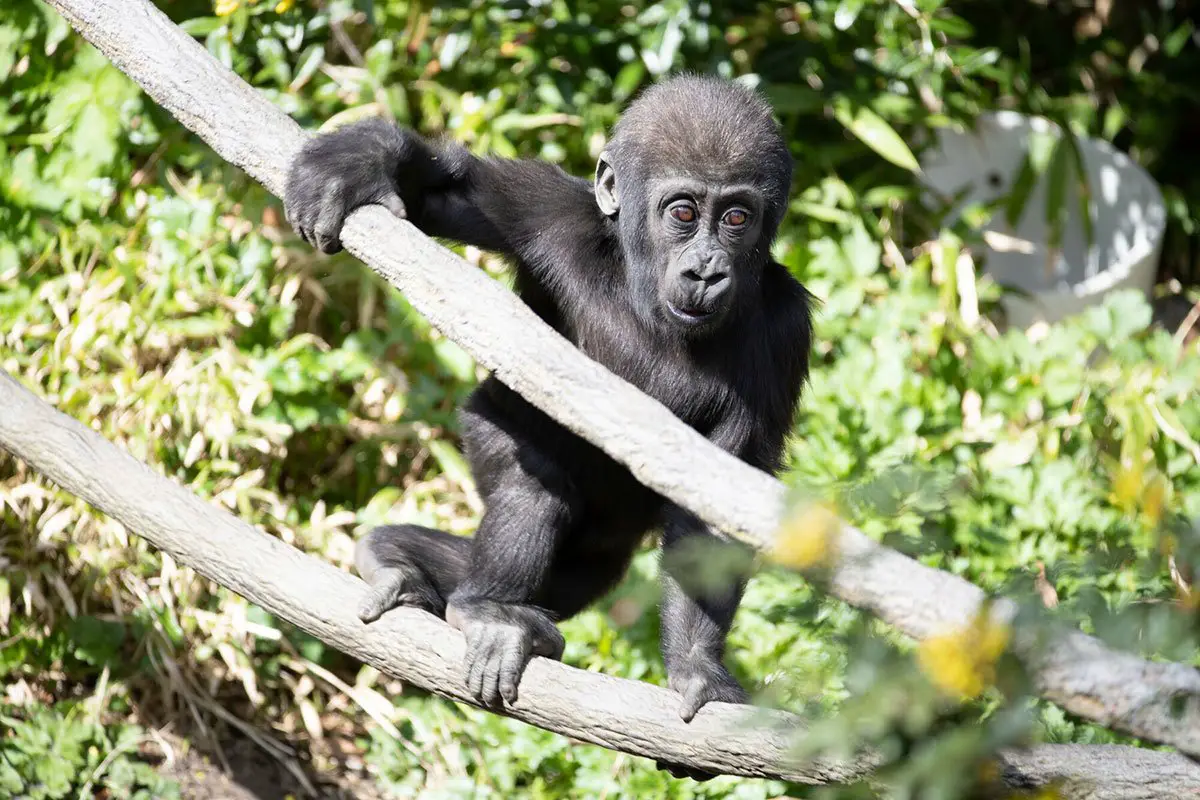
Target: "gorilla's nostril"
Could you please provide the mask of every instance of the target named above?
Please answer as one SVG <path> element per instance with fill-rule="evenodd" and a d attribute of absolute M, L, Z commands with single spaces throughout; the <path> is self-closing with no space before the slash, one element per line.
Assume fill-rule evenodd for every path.
<path fill-rule="evenodd" d="M 705 280 L 695 269 L 686 269 L 681 273 L 683 278 L 696 282 L 702 282 Z"/>
<path fill-rule="evenodd" d="M 728 274 L 719 272 L 710 274 L 704 277 L 704 281 L 707 286 L 711 288 L 715 288 L 723 286 L 724 283 L 728 281 Z"/>

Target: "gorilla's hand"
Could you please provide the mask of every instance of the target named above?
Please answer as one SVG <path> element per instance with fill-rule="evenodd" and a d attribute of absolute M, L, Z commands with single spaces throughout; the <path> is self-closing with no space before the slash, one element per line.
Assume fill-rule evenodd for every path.
<path fill-rule="evenodd" d="M 345 218 L 356 209 L 367 204 L 381 204 L 398 217 L 405 218 L 408 212 L 401 194 L 401 174 L 424 171 L 411 169 L 416 161 L 427 161 L 425 149 L 417 136 L 381 119 L 368 119 L 313 138 L 301 149 L 290 167 L 285 190 L 285 210 L 289 223 L 307 243 L 328 254 L 342 250 L 340 235 Z"/>

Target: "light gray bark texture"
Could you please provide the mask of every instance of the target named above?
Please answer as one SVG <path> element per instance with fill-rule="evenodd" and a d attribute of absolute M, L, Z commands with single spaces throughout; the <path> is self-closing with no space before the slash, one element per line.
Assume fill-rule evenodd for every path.
<path fill-rule="evenodd" d="M 68 491 L 84 499 L 196 572 L 225 586 L 326 643 L 386 673 L 453 700 L 475 705 L 462 681 L 462 636 L 442 621 L 422 611 L 399 608 L 367 626 L 353 612 L 366 586 L 360 580 L 244 523 L 155 472 L 75 420 L 51 407 L 0 369 L 0 446 Z M 542 658 L 533 659 L 521 680 L 517 702 L 494 711 L 572 738 L 640 756 L 685 764 L 722 774 L 781 778 L 807 784 L 841 783 L 868 776 L 875 762 L 870 753 L 854 760 L 800 760 L 789 753 L 805 728 L 799 717 L 785 712 L 720 703 L 707 704 L 689 724 L 678 717 L 678 696 L 662 687 L 581 670 Z M 1001 753 L 1001 779 L 1010 788 L 1062 785 L 1064 798 L 1195 798 L 1200 796 L 1200 767 L 1180 754 L 1117 746 L 1107 748 L 1046 745 Z"/>
<path fill-rule="evenodd" d="M 430 322 L 538 407 L 627 466 L 643 482 L 729 534 L 761 549 L 769 549 L 785 510 L 785 488 L 779 481 L 722 451 L 673 416 L 669 410 L 584 356 L 499 284 L 380 207 L 366 207 L 350 216 L 342 235 L 345 248 L 397 287 Z M 288 164 L 305 137 L 294 122 L 207 53 L 146 0 L 48 0 L 72 25 L 158 102 L 229 160 L 279 195 Z M 1042 694 L 1078 715 L 1200 756 L 1200 671 L 1183 665 L 1157 663 L 1115 652 L 1091 637 L 1071 631 L 1046 649 L 1016 638 Z M 878 544 L 853 527 L 843 526 L 835 541 L 840 556 L 826 587 L 832 594 L 918 638 L 964 624 L 982 607 L 984 592 L 961 578 L 926 566 Z M 329 612 L 348 616 L 354 603 L 343 594 Z M 129 526 L 149 537 L 146 526 Z"/>

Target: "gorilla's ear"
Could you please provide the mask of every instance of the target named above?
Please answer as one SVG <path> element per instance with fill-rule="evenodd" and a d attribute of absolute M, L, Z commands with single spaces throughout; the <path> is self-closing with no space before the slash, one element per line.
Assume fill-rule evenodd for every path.
<path fill-rule="evenodd" d="M 614 218 L 618 213 L 620 204 L 615 171 L 610 161 L 610 157 L 608 151 L 603 151 L 600 155 L 597 162 L 594 191 L 597 204 L 604 215 Z"/>

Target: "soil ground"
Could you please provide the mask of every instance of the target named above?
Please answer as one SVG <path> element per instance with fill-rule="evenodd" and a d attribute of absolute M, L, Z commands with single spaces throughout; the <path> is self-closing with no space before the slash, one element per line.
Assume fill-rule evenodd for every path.
<path fill-rule="evenodd" d="M 222 750 L 230 768 L 228 774 L 216 758 L 199 750 L 184 739 L 166 733 L 164 737 L 172 751 L 158 767 L 160 773 L 178 782 L 182 800 L 387 800 L 387 796 L 381 792 L 366 778 L 345 772 L 337 774 L 305 772 L 307 779 L 317 790 L 316 794 L 308 791 L 292 771 L 247 738 L 223 743 Z"/>

